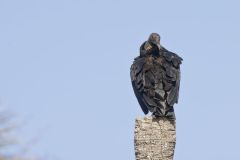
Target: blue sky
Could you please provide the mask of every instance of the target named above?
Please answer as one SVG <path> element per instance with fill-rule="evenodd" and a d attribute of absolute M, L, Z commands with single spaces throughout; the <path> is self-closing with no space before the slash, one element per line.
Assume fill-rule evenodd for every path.
<path fill-rule="evenodd" d="M 134 119 L 143 115 L 132 90 L 129 74 L 129 69 L 134 57 L 139 54 L 139 47 L 148 37 L 151 32 L 158 32 L 162 37 L 161 42 L 163 46 L 183 57 L 182 76 L 179 104 L 175 106 L 177 121 L 177 142 L 175 156 L 175 160 L 213 160 L 240 159 L 239 147 L 240 139 L 239 116 L 240 82 L 239 68 L 240 50 L 239 39 L 240 35 L 239 2 L 231 0 L 193 1 L 188 0 L 174 1 L 153 0 L 149 1 L 125 0 L 117 1 L 103 0 L 99 1 L 89 0 L 39 0 L 0 0 L 0 94 L 1 106 L 10 110 L 26 123 L 17 136 L 27 140 L 40 135 L 40 139 L 32 148 L 31 152 L 41 155 L 46 155 L 63 159 L 79 159 L 89 160 L 98 159 L 111 160 L 134 159 L 133 139 Z"/>

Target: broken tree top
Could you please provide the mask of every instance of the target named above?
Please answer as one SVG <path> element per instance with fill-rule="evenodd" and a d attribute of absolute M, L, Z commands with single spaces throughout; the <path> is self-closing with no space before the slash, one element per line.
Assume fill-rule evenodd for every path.
<path fill-rule="evenodd" d="M 176 141 L 176 133 L 175 120 L 171 120 L 165 117 L 158 117 L 158 118 L 151 116 L 147 117 L 141 118 L 136 119 L 135 125 L 134 140 L 135 152 L 136 160 L 173 160 Z"/>

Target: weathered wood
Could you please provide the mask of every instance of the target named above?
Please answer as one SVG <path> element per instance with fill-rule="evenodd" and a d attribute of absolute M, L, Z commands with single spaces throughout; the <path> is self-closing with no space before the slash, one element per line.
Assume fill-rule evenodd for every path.
<path fill-rule="evenodd" d="M 157 118 L 150 116 L 149 117 L 139 118 L 136 119 L 135 126 L 135 130 L 134 141 L 136 160 L 173 160 L 175 146 L 176 140 L 176 129 L 175 120 L 170 120 L 166 118 L 162 117 L 161 118 Z"/>

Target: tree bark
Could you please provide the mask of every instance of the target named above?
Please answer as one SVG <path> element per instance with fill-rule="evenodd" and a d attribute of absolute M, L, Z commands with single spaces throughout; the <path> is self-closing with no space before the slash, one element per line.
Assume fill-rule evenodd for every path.
<path fill-rule="evenodd" d="M 137 118 L 135 123 L 134 142 L 136 160 L 173 160 L 174 153 L 176 141 L 176 127 L 175 120 L 170 120 L 166 118 L 156 118 L 152 116 L 148 117 L 140 118 Z"/>

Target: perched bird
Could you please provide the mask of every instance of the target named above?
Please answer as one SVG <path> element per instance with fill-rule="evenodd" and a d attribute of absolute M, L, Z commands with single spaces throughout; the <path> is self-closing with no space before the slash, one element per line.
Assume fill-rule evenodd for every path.
<path fill-rule="evenodd" d="M 156 33 L 152 33 L 149 37 L 149 39 L 143 43 L 140 47 L 140 55 L 134 59 L 134 61 L 130 69 L 130 75 L 133 88 L 134 92 L 139 103 L 144 113 L 148 114 L 150 110 L 155 117 L 167 117 L 171 119 L 175 119 L 173 105 L 178 102 L 180 81 L 180 65 L 183 59 L 176 54 L 169 51 L 160 45 L 160 36 Z"/>

